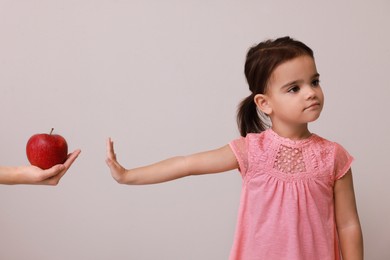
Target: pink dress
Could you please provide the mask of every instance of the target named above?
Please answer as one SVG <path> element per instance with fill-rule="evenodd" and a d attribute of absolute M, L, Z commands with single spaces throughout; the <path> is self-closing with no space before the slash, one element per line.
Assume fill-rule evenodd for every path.
<path fill-rule="evenodd" d="M 259 134 L 249 134 L 231 142 L 230 146 L 237 159 L 243 180 L 243 184 L 235 238 L 229 260 L 341 260 L 334 213 L 334 201 L 333 190 L 335 181 L 345 175 L 350 168 L 353 159 L 342 146 L 313 134 L 307 139 L 295 141 L 279 136 L 273 130 L 269 129 Z"/>

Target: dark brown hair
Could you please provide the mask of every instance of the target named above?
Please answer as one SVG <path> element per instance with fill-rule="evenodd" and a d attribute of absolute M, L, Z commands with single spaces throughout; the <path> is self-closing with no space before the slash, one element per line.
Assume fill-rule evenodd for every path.
<path fill-rule="evenodd" d="M 265 130 L 268 126 L 266 122 L 268 117 L 260 111 L 258 111 L 254 100 L 255 95 L 260 94 L 265 94 L 269 79 L 272 73 L 278 65 L 285 62 L 300 56 L 307 55 L 314 59 L 313 52 L 310 48 L 303 43 L 287 36 L 273 40 L 266 40 L 250 48 L 247 53 L 245 65 L 245 74 L 251 94 L 240 103 L 237 114 L 237 121 L 241 135 L 245 137 L 249 133 L 259 133 Z"/>

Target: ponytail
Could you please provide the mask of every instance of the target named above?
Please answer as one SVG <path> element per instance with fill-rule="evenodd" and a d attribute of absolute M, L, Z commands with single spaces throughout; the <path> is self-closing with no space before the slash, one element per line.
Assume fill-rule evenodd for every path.
<path fill-rule="evenodd" d="M 259 133 L 265 130 L 269 126 L 261 119 L 265 119 L 266 116 L 260 112 L 258 112 L 256 105 L 254 101 L 254 95 L 252 94 L 243 100 L 240 104 L 238 108 L 237 117 L 237 121 L 241 136 L 245 137 L 249 133 Z"/>

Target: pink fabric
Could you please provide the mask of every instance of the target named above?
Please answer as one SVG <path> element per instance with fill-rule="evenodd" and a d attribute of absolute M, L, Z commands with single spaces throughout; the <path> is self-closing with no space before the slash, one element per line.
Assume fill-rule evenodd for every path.
<path fill-rule="evenodd" d="M 231 253 L 230 260 L 334 260 L 340 259 L 339 249 L 334 214 L 333 188 L 336 180 L 344 176 L 350 168 L 353 159 L 344 148 L 338 144 L 324 139 L 314 134 L 307 139 L 295 141 L 278 136 L 273 130 L 269 129 L 259 134 L 249 134 L 231 142 L 230 146 L 236 156 L 243 181 L 242 193 L 235 238 Z"/>

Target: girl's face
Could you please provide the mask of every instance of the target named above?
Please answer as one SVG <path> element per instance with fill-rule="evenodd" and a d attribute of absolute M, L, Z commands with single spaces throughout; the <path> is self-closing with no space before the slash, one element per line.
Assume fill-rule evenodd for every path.
<path fill-rule="evenodd" d="M 280 64 L 272 73 L 268 83 L 266 93 L 255 97 L 255 101 L 259 108 L 270 117 L 273 127 L 288 129 L 297 129 L 297 127 L 303 127 L 307 130 L 307 123 L 315 120 L 319 117 L 323 107 L 324 99 L 323 93 L 319 83 L 319 76 L 313 58 L 305 55 L 293 59 Z"/>

